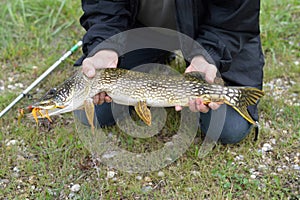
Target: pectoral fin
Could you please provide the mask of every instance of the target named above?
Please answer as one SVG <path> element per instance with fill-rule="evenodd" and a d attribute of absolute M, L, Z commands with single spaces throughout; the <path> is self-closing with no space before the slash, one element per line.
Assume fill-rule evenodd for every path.
<path fill-rule="evenodd" d="M 94 123 L 94 116 L 95 112 L 94 114 L 95 111 L 94 104 L 92 99 L 88 99 L 84 101 L 84 107 L 86 116 L 89 123 L 91 127 L 92 134 L 94 134 L 94 128 L 95 130 Z"/>
<path fill-rule="evenodd" d="M 150 110 L 147 106 L 146 102 L 144 101 L 139 101 L 134 107 L 136 112 L 141 119 L 149 126 L 151 125 L 151 123 L 152 119 Z"/>

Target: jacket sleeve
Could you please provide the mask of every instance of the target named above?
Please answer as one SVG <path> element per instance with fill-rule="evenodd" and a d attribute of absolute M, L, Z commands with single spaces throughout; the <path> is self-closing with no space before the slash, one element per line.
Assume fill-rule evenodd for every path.
<path fill-rule="evenodd" d="M 202 20 L 196 35 L 196 39 L 205 49 L 213 60 L 215 65 L 217 66 L 220 72 L 228 71 L 234 58 L 243 48 L 246 43 L 259 35 L 259 20 L 260 0 L 247 0 L 243 1 L 237 0 L 211 0 L 206 3 L 207 11 L 204 20 Z"/>
<path fill-rule="evenodd" d="M 83 53 L 90 56 L 98 51 L 103 48 L 99 44 L 112 36 L 121 32 L 127 29 L 129 25 L 130 17 L 129 4 L 127 0 L 82 0 L 82 8 L 84 12 L 80 19 L 80 23 L 85 29 L 87 31 L 83 38 Z M 106 48 L 112 49 L 118 52 L 118 49 L 122 48 L 122 44 L 124 44 L 124 41 L 116 41 L 105 47 Z M 125 40 L 125 38 L 117 38 L 121 40 Z"/>

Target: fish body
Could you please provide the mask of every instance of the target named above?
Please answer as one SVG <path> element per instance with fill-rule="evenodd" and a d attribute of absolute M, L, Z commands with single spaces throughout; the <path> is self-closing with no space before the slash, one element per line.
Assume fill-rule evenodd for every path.
<path fill-rule="evenodd" d="M 91 105 L 87 106 L 87 102 L 91 102 L 92 97 L 101 92 L 106 92 L 112 99 L 115 103 L 134 106 L 138 114 L 145 123 L 151 125 L 151 114 L 147 106 L 159 107 L 188 106 L 189 101 L 198 98 L 202 98 L 205 103 L 216 102 L 222 104 L 224 103 L 231 106 L 249 122 L 255 125 L 255 122 L 249 114 L 247 110 L 247 106 L 256 104 L 257 100 L 263 96 L 264 92 L 256 88 L 248 87 L 229 87 L 218 84 L 210 84 L 206 82 L 198 72 L 193 72 L 182 75 L 173 75 L 153 74 L 127 70 L 118 68 L 97 69 L 96 74 L 93 78 L 88 78 L 79 70 L 75 75 L 68 79 L 59 87 L 54 91 L 45 95 L 42 99 L 32 105 L 35 111 L 47 110 L 46 116 L 59 114 L 72 111 L 83 107 L 86 109 L 93 107 Z"/>

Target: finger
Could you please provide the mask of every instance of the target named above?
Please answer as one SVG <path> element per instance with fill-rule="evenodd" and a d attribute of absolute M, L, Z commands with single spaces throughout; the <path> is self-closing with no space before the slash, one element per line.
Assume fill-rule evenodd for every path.
<path fill-rule="evenodd" d="M 182 109 L 182 107 L 180 106 L 175 106 L 175 110 L 177 111 L 181 111 Z"/>
<path fill-rule="evenodd" d="M 208 107 L 205 105 L 203 103 L 201 99 L 196 99 L 195 102 L 195 106 L 197 111 L 199 111 L 203 113 L 207 113 L 209 111 L 209 107 Z"/>
<path fill-rule="evenodd" d="M 94 66 L 92 62 L 90 62 L 90 61 L 88 58 L 84 60 L 82 66 L 82 70 L 85 75 L 90 78 L 94 77 L 96 72 Z"/>
<path fill-rule="evenodd" d="M 195 68 L 194 70 L 192 65 L 191 65 L 187 67 L 185 71 L 185 73 L 190 73 L 188 72 L 196 71 Z"/>
<path fill-rule="evenodd" d="M 95 104 L 99 104 L 99 95 L 95 95 L 93 98 L 93 103 Z"/>
<path fill-rule="evenodd" d="M 104 101 L 108 103 L 112 102 L 112 98 L 106 95 L 104 100 L 106 100 Z"/>
<path fill-rule="evenodd" d="M 106 94 L 103 92 L 102 92 L 98 94 L 99 96 L 99 102 L 100 104 L 104 103 Z"/>
<path fill-rule="evenodd" d="M 215 67 L 211 67 L 207 68 L 205 75 L 205 78 L 208 83 L 214 83 L 214 80 L 216 76 L 217 70 Z"/>
<path fill-rule="evenodd" d="M 193 112 L 198 112 L 197 108 L 196 107 L 196 102 L 194 101 L 190 101 L 189 104 L 189 109 Z"/>

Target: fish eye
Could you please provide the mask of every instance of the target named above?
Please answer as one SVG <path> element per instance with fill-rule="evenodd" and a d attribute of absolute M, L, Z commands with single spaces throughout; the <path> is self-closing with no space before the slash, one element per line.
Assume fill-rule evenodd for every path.
<path fill-rule="evenodd" d="M 50 95 L 54 95 L 56 93 L 57 89 L 55 88 L 51 88 L 48 93 Z"/>

